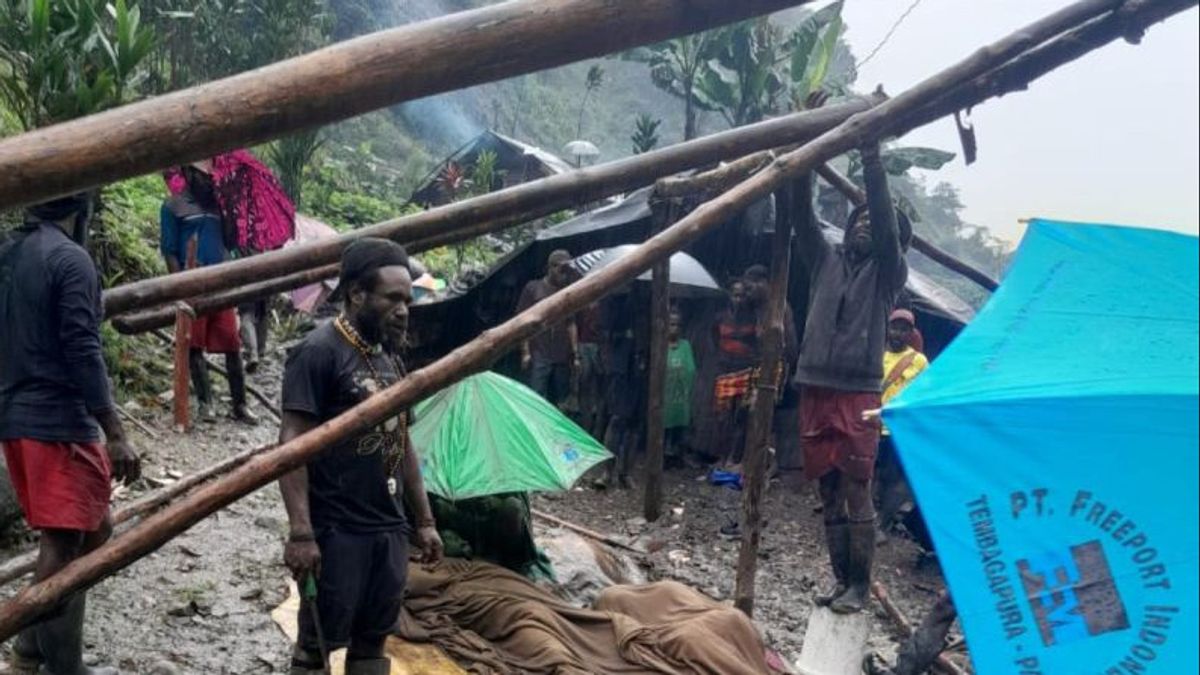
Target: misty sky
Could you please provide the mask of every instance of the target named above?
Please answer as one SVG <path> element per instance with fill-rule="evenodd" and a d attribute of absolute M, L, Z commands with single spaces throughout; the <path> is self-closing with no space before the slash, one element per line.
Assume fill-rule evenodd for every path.
<path fill-rule="evenodd" d="M 968 168 L 960 158 L 927 179 L 948 180 L 961 189 L 966 221 L 987 227 L 1004 239 L 1017 240 L 1023 230 L 1017 219 L 1036 217 L 1162 227 L 1195 234 L 1200 222 L 1200 132 L 1200 13 L 1194 8 L 1150 29 L 1138 47 L 1118 41 L 1036 81 L 1030 89 L 984 103 L 973 115 L 979 147 L 978 160 Z M 880 83 L 893 95 L 1015 29 L 1063 6 L 1067 0 L 923 0 L 875 57 L 862 68 L 856 87 L 867 92 Z M 912 1 L 908 0 L 858 0 L 845 3 L 846 38 L 861 61 Z M 906 135 L 902 144 L 934 146 L 962 154 L 952 119 L 945 119 Z"/>

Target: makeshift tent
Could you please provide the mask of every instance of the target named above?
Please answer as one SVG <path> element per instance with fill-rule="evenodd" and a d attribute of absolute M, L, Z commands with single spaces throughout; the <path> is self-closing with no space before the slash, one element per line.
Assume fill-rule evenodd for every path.
<path fill-rule="evenodd" d="M 1037 220 L 1032 222 L 1003 284 L 971 325 L 883 414 L 930 530 L 978 672 L 1197 672 L 1198 406 L 1200 347 L 1197 238 L 1162 231 Z"/>
<path fill-rule="evenodd" d="M 446 188 L 444 178 L 448 169 L 468 175 L 481 153 L 488 151 L 495 153 L 497 160 L 496 166 L 495 183 L 487 187 L 489 191 L 547 177 L 572 170 L 572 165 L 553 154 L 535 146 L 527 144 L 494 131 L 489 130 L 483 132 L 457 150 L 428 175 L 413 194 L 410 201 L 425 207 L 441 205 L 453 201 L 454 197 Z"/>
<path fill-rule="evenodd" d="M 720 296 L 724 292 L 716 281 L 700 263 L 686 253 L 680 252 L 671 255 L 669 276 L 671 285 L 671 297 L 691 297 Z M 589 252 L 575 258 L 571 263 L 574 268 L 584 275 L 597 271 L 618 260 L 636 247 L 630 244 Z M 650 270 L 637 277 L 637 281 L 650 283 L 654 276 Z"/>

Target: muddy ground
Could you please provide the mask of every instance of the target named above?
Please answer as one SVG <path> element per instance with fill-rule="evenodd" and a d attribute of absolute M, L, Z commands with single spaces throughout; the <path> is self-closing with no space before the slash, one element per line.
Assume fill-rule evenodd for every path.
<path fill-rule="evenodd" d="M 90 594 L 86 638 L 89 661 L 117 665 L 126 673 L 286 673 L 289 645 L 268 614 L 286 597 L 286 572 L 280 561 L 287 520 L 276 488 L 271 485 L 225 509 L 93 589 Z M 716 536 L 723 514 L 737 502 L 700 479 L 701 469 L 667 472 L 664 517 L 652 525 L 641 519 L 641 489 L 599 491 L 583 487 L 564 494 L 536 496 L 535 507 L 583 526 L 614 535 L 638 547 L 653 551 L 641 560 L 649 578 L 674 578 L 725 601 L 732 597 L 737 543 Z M 768 521 L 760 553 L 756 620 L 769 645 L 791 664 L 797 661 L 814 591 L 830 582 L 814 495 L 809 488 L 775 481 L 767 493 L 764 514 Z M 130 431 L 143 455 L 145 475 L 156 478 L 191 473 L 242 450 L 274 441 L 278 427 L 258 406 L 263 422 L 252 428 L 226 420 L 182 435 L 171 432 L 166 409 L 139 408 L 134 413 L 157 431 L 157 441 L 131 427 Z M 931 604 L 942 584 L 935 565 L 914 566 L 920 553 L 912 542 L 895 537 L 880 548 L 875 570 L 902 610 L 916 621 Z M 874 605 L 874 646 L 890 652 L 895 631 Z M 271 398 L 276 397 L 280 370 L 275 362 L 250 379 Z M 145 484 L 120 496 L 123 503 L 152 488 Z M 20 586 L 14 582 L 0 591 L 7 598 Z"/>

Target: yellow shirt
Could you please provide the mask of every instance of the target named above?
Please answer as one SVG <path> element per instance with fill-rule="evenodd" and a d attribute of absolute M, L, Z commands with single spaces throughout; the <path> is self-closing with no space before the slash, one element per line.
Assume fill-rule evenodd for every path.
<path fill-rule="evenodd" d="M 911 347 L 906 347 L 902 352 L 893 352 L 886 349 L 883 356 L 884 383 L 891 382 L 885 388 L 882 394 L 882 401 L 885 405 L 898 394 L 922 372 L 928 365 L 928 360 L 922 353 L 918 352 Z M 893 370 L 901 360 L 906 358 L 910 354 L 916 355 L 898 376 L 891 375 Z M 887 434 L 886 427 L 882 433 Z"/>

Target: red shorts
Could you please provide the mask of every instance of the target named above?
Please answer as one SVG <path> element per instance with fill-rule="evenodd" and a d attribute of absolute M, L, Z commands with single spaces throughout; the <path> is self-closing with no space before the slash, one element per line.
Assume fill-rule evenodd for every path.
<path fill-rule="evenodd" d="M 111 468 L 106 448 L 99 442 L 83 443 L 51 442 L 25 439 L 3 441 L 3 447 L 14 491 L 30 527 L 34 529 L 63 529 L 90 532 L 98 529 L 109 511 Z"/>
<path fill-rule="evenodd" d="M 191 345 L 192 349 L 201 349 L 208 353 L 218 354 L 239 352 L 241 348 L 241 342 L 239 332 L 237 311 L 233 308 L 229 308 L 210 314 L 200 316 L 193 320 Z"/>
<path fill-rule="evenodd" d="M 876 420 L 862 420 L 862 411 L 881 408 L 881 395 L 876 392 L 849 392 L 820 387 L 806 386 L 802 391 L 800 405 L 801 433 L 804 455 L 804 468 L 807 479 L 816 479 L 836 469 L 857 480 L 867 481 L 872 477 L 881 428 Z"/>

